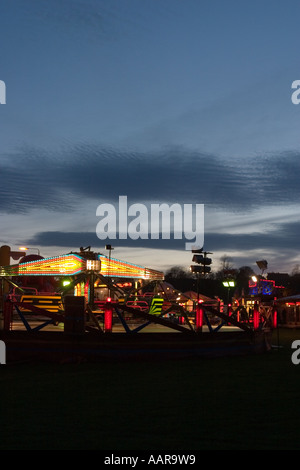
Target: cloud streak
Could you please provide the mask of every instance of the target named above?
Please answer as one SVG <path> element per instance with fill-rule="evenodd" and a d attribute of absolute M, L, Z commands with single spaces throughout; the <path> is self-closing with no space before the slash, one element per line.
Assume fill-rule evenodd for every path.
<path fill-rule="evenodd" d="M 278 230 L 263 234 L 259 233 L 245 234 L 231 234 L 210 232 L 206 233 L 204 239 L 206 247 L 213 251 L 227 250 L 236 251 L 242 251 L 263 249 L 268 250 L 274 250 L 279 252 L 293 250 L 300 250 L 300 240 L 299 236 L 300 228 L 300 222 L 289 222 L 278 226 Z M 164 240 L 160 238 L 157 240 L 150 240 L 150 234 L 148 240 L 141 239 L 133 240 L 129 237 L 125 240 L 109 240 L 99 240 L 95 232 L 72 232 L 50 231 L 48 232 L 40 232 L 27 241 L 29 244 L 41 246 L 59 246 L 64 247 L 88 245 L 93 247 L 102 246 L 111 242 L 119 247 L 151 248 L 169 250 L 184 250 L 185 240 L 175 239 L 171 236 L 170 240 Z"/>
<path fill-rule="evenodd" d="M 93 200 L 99 203 L 113 201 L 117 202 L 119 195 L 127 195 L 131 202 L 163 202 L 200 203 L 230 210 L 245 211 L 258 207 L 272 205 L 296 204 L 300 202 L 300 191 L 298 179 L 300 164 L 299 152 L 290 152 L 252 157 L 237 162 L 199 151 L 192 151 L 183 147 L 164 148 L 159 151 L 143 152 L 111 148 L 95 144 L 81 143 L 55 152 L 42 149 L 25 147 L 13 153 L 2 155 L 0 166 L 2 181 L 0 192 L 0 212 L 5 213 L 23 213 L 35 208 L 64 211 L 74 208 L 79 200 Z"/>

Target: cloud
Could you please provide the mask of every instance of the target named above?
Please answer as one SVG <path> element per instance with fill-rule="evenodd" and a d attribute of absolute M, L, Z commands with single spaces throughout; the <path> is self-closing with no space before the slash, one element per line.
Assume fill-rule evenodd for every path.
<path fill-rule="evenodd" d="M 51 4 L 48 0 L 27 0 L 27 3 L 20 0 L 15 0 L 19 8 L 14 7 L 14 14 L 19 13 L 22 18 L 26 21 L 34 33 L 40 34 L 41 30 L 45 29 L 51 33 L 63 35 L 71 41 L 75 40 L 80 42 L 85 41 L 99 43 L 118 41 L 125 37 L 135 35 L 142 30 L 149 27 L 147 12 L 143 14 L 143 9 L 137 10 L 136 6 L 131 7 L 127 2 L 115 2 L 103 0 L 51 0 Z M 160 14 L 163 14 L 163 10 L 157 5 Z"/>
<path fill-rule="evenodd" d="M 235 251 L 242 251 L 264 249 L 281 251 L 300 250 L 300 221 L 280 224 L 277 230 L 267 233 L 238 234 L 218 233 L 209 232 L 205 234 L 205 247 L 212 251 L 228 250 Z M 51 231 L 47 232 L 40 232 L 34 235 L 31 239 L 27 240 L 28 244 L 43 246 L 59 246 L 64 247 L 88 245 L 94 247 L 99 246 L 103 246 L 107 243 L 112 243 L 119 247 L 149 248 L 171 250 L 184 250 L 185 244 L 184 236 L 180 239 L 174 239 L 171 233 L 171 240 L 163 240 L 161 237 L 157 240 L 146 240 L 139 239 L 133 240 L 129 237 L 125 240 L 114 239 L 101 240 L 97 237 L 96 232 L 72 232 Z"/>
<path fill-rule="evenodd" d="M 2 178 L 0 193 L 0 209 L 2 213 L 29 211 L 33 208 L 42 208 L 50 211 L 55 210 L 63 212 L 75 208 L 79 200 L 93 200 L 99 203 L 113 201 L 117 202 L 119 195 L 127 195 L 131 202 L 161 202 L 200 203 L 230 210 L 246 211 L 256 207 L 292 203 L 297 204 L 300 200 L 300 191 L 298 179 L 300 167 L 299 152 L 290 152 L 252 157 L 250 160 L 233 161 L 211 154 L 189 150 L 183 147 L 166 148 L 153 152 L 142 152 L 110 148 L 104 146 L 81 143 L 54 152 L 43 149 L 25 147 L 20 150 L 1 157 L 0 169 Z"/>
<path fill-rule="evenodd" d="M 183 234 L 182 239 L 174 239 L 172 232 L 170 238 L 171 239 L 162 239 L 160 234 L 160 238 L 152 241 L 149 233 L 149 240 L 141 239 L 132 240 L 129 235 L 126 240 L 114 239 L 101 240 L 97 237 L 96 232 L 64 232 L 60 231 L 38 232 L 31 238 L 24 243 L 28 244 L 49 247 L 53 246 L 68 247 L 72 246 L 77 247 L 82 246 L 103 247 L 107 244 L 115 245 L 119 247 L 138 248 L 147 248 L 169 250 L 185 250 L 185 243 L 190 241 L 185 239 Z"/>
<path fill-rule="evenodd" d="M 299 236 L 300 230 L 300 222 L 298 221 L 279 225 L 277 230 L 270 231 L 269 233 L 255 233 L 245 234 L 207 233 L 205 236 L 205 240 L 211 250 L 219 250 L 220 246 L 224 250 L 241 250 L 245 251 L 247 250 L 264 249 L 281 251 L 296 250 L 300 250 L 300 240 Z"/>

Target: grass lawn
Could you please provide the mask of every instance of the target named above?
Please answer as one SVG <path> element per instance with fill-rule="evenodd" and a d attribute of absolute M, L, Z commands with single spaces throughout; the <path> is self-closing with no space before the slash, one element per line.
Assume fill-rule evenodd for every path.
<path fill-rule="evenodd" d="M 108 450 L 113 452 L 128 450 L 143 451 L 188 451 L 229 449 L 233 450 L 262 449 L 268 450 L 299 449 L 300 435 L 300 367 L 291 362 L 291 344 L 294 339 L 300 339 L 300 330 L 280 330 L 274 333 L 274 344 L 282 346 L 262 355 L 220 358 L 183 360 L 110 362 L 94 364 L 14 364 L 0 367 L 0 417 L 1 423 L 0 450 Z"/>

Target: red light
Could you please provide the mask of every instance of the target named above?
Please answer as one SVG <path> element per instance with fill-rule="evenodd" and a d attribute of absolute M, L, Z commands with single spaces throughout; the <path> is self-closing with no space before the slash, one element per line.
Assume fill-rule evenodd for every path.
<path fill-rule="evenodd" d="M 202 330 L 203 322 L 203 308 L 197 307 L 196 312 L 196 329 L 197 331 L 201 331 Z"/>
<path fill-rule="evenodd" d="M 277 328 L 277 311 L 275 308 L 273 311 L 273 315 L 272 319 L 273 323 L 273 328 Z"/>
<path fill-rule="evenodd" d="M 257 302 L 255 302 L 255 304 L 253 314 L 253 325 L 255 330 L 258 330 L 259 326 L 260 319 L 259 316 L 259 310 L 257 304 Z"/>
<path fill-rule="evenodd" d="M 104 328 L 106 333 L 110 333 L 112 330 L 113 311 L 112 305 L 106 305 L 104 308 Z M 111 298 L 107 298 L 108 304 L 110 304 Z"/>
<path fill-rule="evenodd" d="M 111 302 L 111 298 L 109 296 L 107 299 L 107 302 Z"/>
<path fill-rule="evenodd" d="M 201 299 L 199 299 L 198 302 L 199 304 L 205 302 Z"/>

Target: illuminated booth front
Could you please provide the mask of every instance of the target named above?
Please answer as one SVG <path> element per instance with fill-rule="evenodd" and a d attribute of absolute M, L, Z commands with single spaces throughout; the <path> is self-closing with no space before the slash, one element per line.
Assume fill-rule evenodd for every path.
<path fill-rule="evenodd" d="M 132 278 L 150 280 L 163 280 L 164 276 L 162 272 L 157 271 L 134 264 L 112 258 L 108 259 L 105 255 L 99 254 L 95 254 L 95 259 L 86 259 L 83 254 L 73 253 L 63 255 L 26 262 L 14 265 L 4 266 L 0 266 L 0 277 L 28 275 L 47 276 L 71 276 L 92 270 L 100 273 L 104 276 L 127 278 Z"/>
<path fill-rule="evenodd" d="M 17 286 L 10 278 L 21 278 L 24 276 L 46 276 L 57 277 L 68 280 L 62 283 L 65 285 L 59 289 L 63 292 L 69 292 L 74 288 L 74 295 L 85 296 L 87 302 L 94 303 L 94 287 L 100 284 L 106 286 L 116 294 L 122 292 L 112 280 L 155 281 L 159 281 L 164 279 L 164 273 L 138 265 L 112 258 L 108 258 L 104 255 L 82 249 L 77 253 L 72 253 L 41 259 L 37 259 L 26 262 L 26 256 L 19 264 L 4 266 L 0 266 L 0 277 L 5 278 L 11 285 Z M 18 288 L 22 291 L 22 285 Z M 132 284 L 127 281 L 127 285 Z"/>
<path fill-rule="evenodd" d="M 57 256 L 26 261 L 26 256 L 16 265 L 0 266 L 0 279 L 10 285 L 10 292 L 5 297 L 3 309 L 7 318 L 16 310 L 27 330 L 32 330 L 26 320 L 26 315 L 36 314 L 48 316 L 51 320 L 33 329 L 40 329 L 50 323 L 64 323 L 64 330 L 73 331 L 74 324 L 77 328 L 76 333 L 94 329 L 101 330 L 101 322 L 105 333 L 112 330 L 113 315 L 120 322 L 127 333 L 137 332 L 152 323 L 186 333 L 193 333 L 194 330 L 183 308 L 179 305 L 171 304 L 166 312 L 163 308 L 164 300 L 159 291 L 158 286 L 165 279 L 162 272 L 90 251 L 89 247 L 79 251 Z M 32 283 L 35 279 L 48 278 L 60 279 L 59 288 L 50 292 L 42 292 L 38 290 L 34 293 L 28 293 L 28 285 L 24 288 L 22 278 Z M 187 323 L 188 329 L 175 321 L 169 321 L 169 311 L 176 309 L 177 315 L 184 316 Z M 102 289 L 105 297 L 99 299 L 97 292 Z M 130 328 L 127 322 L 132 320 L 134 328 Z"/>
<path fill-rule="evenodd" d="M 163 280 L 163 273 L 135 264 L 123 261 L 90 251 L 90 247 L 84 249 L 81 246 L 80 251 L 47 258 L 33 255 L 23 257 L 18 264 L 0 266 L 0 277 L 2 281 L 2 302 L 3 312 L 9 310 L 11 317 L 13 306 L 21 316 L 23 310 L 38 313 L 37 308 L 55 314 L 66 313 L 66 307 L 71 301 L 74 309 L 76 302 L 79 303 L 81 297 L 91 314 L 94 309 L 98 309 L 102 299 L 102 304 L 109 296 L 113 300 L 117 300 L 131 291 L 136 292 L 141 289 L 144 283 Z M 49 281 L 50 290 L 45 289 L 45 280 Z M 50 280 L 55 280 L 51 286 Z M 102 292 L 102 298 L 98 293 Z M 22 321 L 26 321 L 22 316 Z M 73 302 L 70 296 L 74 298 Z"/>
<path fill-rule="evenodd" d="M 254 331 L 252 325 L 242 323 L 218 310 L 214 305 L 197 305 L 193 324 L 192 312 L 188 313 L 177 297 L 166 302 L 162 291 L 157 288 L 163 284 L 164 276 L 162 272 L 90 251 L 89 247 L 78 251 L 52 257 L 27 260 L 25 255 L 18 264 L 4 265 L 0 258 L 0 275 L 3 299 L 3 312 L 0 336 L 5 342 L 11 360 L 16 360 L 35 357 L 56 358 L 63 361 L 67 357 L 75 360 L 88 357 L 92 360 L 109 357 L 128 357 L 153 354 L 164 354 L 168 357 L 207 354 L 219 354 L 221 343 L 226 350 L 231 341 L 236 346 L 238 342 L 242 351 L 251 351 L 266 350 L 269 346 L 266 337 L 270 331 Z M 60 289 L 47 292 L 38 291 L 28 294 L 29 283 L 33 280 L 57 278 Z M 12 323 L 8 320 L 17 312 L 27 331 L 12 331 Z M 217 330 L 229 324 L 238 330 L 224 335 L 214 335 Z M 208 313 L 219 316 L 223 322 L 216 327 L 209 321 Z M 112 294 L 103 301 L 97 299 L 97 289 L 104 289 L 106 294 Z M 48 325 L 52 326 L 40 336 L 34 333 Z M 51 325 L 64 323 L 64 336 L 61 336 L 61 327 L 56 328 Z M 155 325 L 141 335 L 132 334 L 144 330 L 149 325 Z M 203 323 L 204 317 L 207 324 L 204 334 Z M 31 317 L 45 316 L 38 321 Z M 28 280 L 26 288 L 22 280 Z M 143 301 L 138 295 L 143 292 Z M 113 330 L 119 334 L 111 336 Z M 165 334 L 172 332 L 182 335 Z"/>

